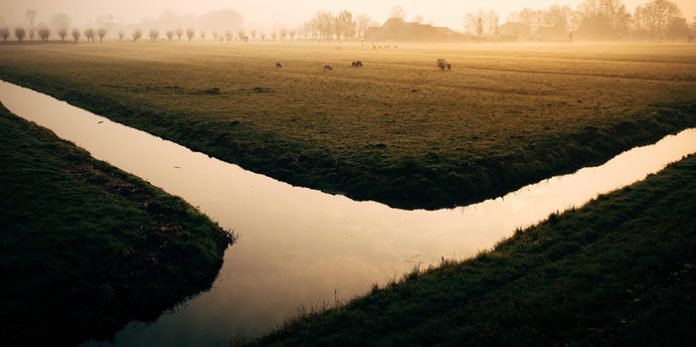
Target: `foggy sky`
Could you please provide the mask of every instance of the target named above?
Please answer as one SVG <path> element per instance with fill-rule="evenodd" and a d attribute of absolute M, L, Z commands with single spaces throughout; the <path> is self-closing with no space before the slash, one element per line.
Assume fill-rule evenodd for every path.
<path fill-rule="evenodd" d="M 71 16 L 75 26 L 94 25 L 97 16 L 108 14 L 112 14 L 117 22 L 130 23 L 139 22 L 145 19 L 158 17 L 165 10 L 172 10 L 179 14 L 192 14 L 199 15 L 213 10 L 232 9 L 239 11 L 244 17 L 245 27 L 250 28 L 267 29 L 283 26 L 295 26 L 311 18 L 317 10 L 330 10 L 335 12 L 346 9 L 356 13 L 366 13 L 379 23 L 387 19 L 391 8 L 398 4 L 405 8 L 408 20 L 420 14 L 425 18 L 425 22 L 432 22 L 436 25 L 449 27 L 461 31 L 464 14 L 481 8 L 495 10 L 501 14 L 501 23 L 505 21 L 509 13 L 526 7 L 535 8 L 545 8 L 553 4 L 570 5 L 574 7 L 582 0 L 521 0 L 517 1 L 499 0 L 397 0 L 333 0 L 329 1 L 315 0 L 98 0 L 94 1 L 74 0 L 0 0 L 0 21 L 4 20 L 5 24 L 23 24 L 25 11 L 30 7 L 38 11 L 37 22 L 46 21 L 53 13 L 64 12 Z M 676 0 L 689 22 L 696 14 L 696 0 Z M 631 14 L 635 6 L 645 3 L 649 0 L 624 0 Z"/>

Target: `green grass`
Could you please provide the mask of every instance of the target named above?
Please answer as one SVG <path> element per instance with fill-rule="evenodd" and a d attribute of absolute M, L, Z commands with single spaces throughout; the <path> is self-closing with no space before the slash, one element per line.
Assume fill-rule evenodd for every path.
<path fill-rule="evenodd" d="M 222 264 L 222 256 L 232 236 L 183 201 L 105 163 L 92 159 L 86 151 L 58 138 L 51 132 L 19 118 L 0 106 L 0 255 L 0 299 L 0 346 L 71 345 L 92 338 L 109 338 L 118 329 L 133 319 L 151 320 L 180 301 L 209 287 Z"/>
<path fill-rule="evenodd" d="M 385 50 L 360 49 L 358 45 L 346 44 L 340 51 L 329 45 L 284 44 L 280 45 L 129 43 L 88 44 L 8 45 L 0 48 L 0 78 L 42 91 L 84 108 L 243 167 L 300 186 L 344 194 L 358 200 L 376 200 L 396 207 L 433 209 L 465 204 L 504 194 L 521 186 L 589 165 L 601 163 L 624 150 L 653 142 L 665 135 L 696 125 L 696 47 L 683 45 L 463 45 L 407 47 Z M 434 60 L 444 56 L 455 68 L 450 74 L 437 71 Z M 360 59 L 366 64 L 363 69 L 350 69 L 351 60 Z M 333 63 L 337 69 L 330 73 L 322 72 L 323 63 Z M 274 67 L 278 61 L 286 65 L 282 70 Z"/>
<path fill-rule="evenodd" d="M 408 275 L 401 282 L 374 289 L 371 293 L 341 306 L 302 316 L 257 341 L 253 345 L 297 346 L 312 345 L 332 346 L 473 345 L 693 345 L 696 338 L 696 167 L 696 155 L 689 157 L 640 183 L 598 198 L 582 208 L 551 217 L 537 226 L 518 231 L 513 237 L 497 245 L 493 250 L 461 263 L 445 262 L 438 268 Z"/>

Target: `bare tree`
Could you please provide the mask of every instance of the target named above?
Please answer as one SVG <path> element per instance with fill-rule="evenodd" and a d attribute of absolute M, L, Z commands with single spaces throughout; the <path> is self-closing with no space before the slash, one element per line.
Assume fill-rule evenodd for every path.
<path fill-rule="evenodd" d="M 250 32 L 251 38 L 254 40 L 256 40 L 257 36 L 257 31 L 256 29 L 252 29 Z"/>
<path fill-rule="evenodd" d="M 216 29 L 212 34 L 214 41 L 217 41 L 219 36 L 219 33 Z"/>
<path fill-rule="evenodd" d="M 226 41 L 230 42 L 231 41 L 233 40 L 233 36 L 232 31 L 228 30 L 226 31 L 225 32 L 225 37 Z"/>
<path fill-rule="evenodd" d="M 288 32 L 289 37 L 290 35 L 290 40 L 294 40 L 294 39 L 297 34 L 297 29 L 289 29 Z"/>
<path fill-rule="evenodd" d="M 186 33 L 189 43 L 195 36 L 195 30 L 193 29 L 187 29 Z"/>
<path fill-rule="evenodd" d="M 75 43 L 77 43 L 79 40 L 81 36 L 81 31 L 78 29 L 73 29 L 71 33 L 71 37 L 72 36 Z"/>
<path fill-rule="evenodd" d="M 5 43 L 6 42 L 7 42 L 11 34 L 10 28 L 8 27 L 0 27 L 0 37 L 2 37 Z"/>
<path fill-rule="evenodd" d="M 694 39 L 691 36 L 691 31 L 688 23 L 686 19 L 682 17 L 674 17 L 669 23 L 667 27 L 666 34 L 669 39 L 674 40 L 680 41 L 685 39 L 689 42 Z"/>
<path fill-rule="evenodd" d="M 615 39 L 620 38 L 628 33 L 631 17 L 622 1 L 620 0 L 586 0 L 578 5 L 578 11 L 580 18 L 577 30 L 579 35 L 589 38 L 596 39 Z M 559 18 L 563 10 L 558 6 L 551 8 L 544 17 L 544 25 L 551 26 L 559 26 Z M 562 15 L 568 17 L 567 13 Z M 553 20 L 554 16 L 558 20 Z"/>
<path fill-rule="evenodd" d="M 119 30 L 118 34 L 119 40 L 119 41 L 123 41 L 123 40 L 125 36 L 125 32 L 123 30 Z"/>
<path fill-rule="evenodd" d="M 316 31 L 319 42 L 323 39 L 330 41 L 335 32 L 336 25 L 336 21 L 334 16 L 331 12 L 325 11 L 319 11 L 311 21 L 313 30 Z"/>
<path fill-rule="evenodd" d="M 51 33 L 51 31 L 48 26 L 44 24 L 40 24 L 38 29 L 37 32 L 40 38 L 43 42 L 47 42 L 50 37 Z"/>
<path fill-rule="evenodd" d="M 335 33 L 340 46 L 340 41 L 343 39 L 350 39 L 355 36 L 356 28 L 356 24 L 354 20 L 351 12 L 344 10 L 335 18 Z"/>
<path fill-rule="evenodd" d="M 180 42 L 183 35 L 184 32 L 183 29 L 179 28 L 177 28 L 175 32 L 176 36 Z"/>
<path fill-rule="evenodd" d="M 670 22 L 676 18 L 681 16 L 681 12 L 677 5 L 668 0 L 654 0 L 645 5 L 644 9 L 646 18 L 651 30 L 659 36 L 664 35 L 665 32 Z"/>
<path fill-rule="evenodd" d="M 396 6 L 392 8 L 390 12 L 390 18 L 394 18 L 404 20 L 406 17 L 406 13 L 403 7 L 401 6 Z"/>
<path fill-rule="evenodd" d="M 29 39 L 33 41 L 34 40 L 36 31 L 35 26 L 35 22 L 37 14 L 37 11 L 34 9 L 28 9 L 26 13 L 26 18 L 29 24 Z"/>
<path fill-rule="evenodd" d="M 96 31 L 92 28 L 88 28 L 84 30 L 84 35 L 87 40 L 87 42 L 94 42 L 94 39 L 96 35 Z"/>
<path fill-rule="evenodd" d="M 369 27 L 372 20 L 371 19 L 368 15 L 364 14 L 361 14 L 356 17 L 356 19 L 357 33 L 359 37 L 364 38 L 365 34 L 367 31 Z"/>
<path fill-rule="evenodd" d="M 266 36 L 265 32 L 261 32 L 260 35 L 261 40 L 264 41 L 266 37 Z"/>
<path fill-rule="evenodd" d="M 172 30 L 167 30 L 165 34 L 167 38 L 167 40 L 171 42 L 173 39 L 175 35 L 175 32 Z"/>
<path fill-rule="evenodd" d="M 135 29 L 132 33 L 132 38 L 133 42 L 137 42 L 141 39 L 142 35 L 142 31 L 139 29 Z"/>
<path fill-rule="evenodd" d="M 242 29 L 240 29 L 239 31 L 238 29 L 237 36 L 240 41 L 244 41 L 245 33 L 246 32 Z"/>
<path fill-rule="evenodd" d="M 205 30 L 201 30 L 200 32 L 200 36 L 203 42 L 204 40 L 205 42 L 206 36 L 207 34 Z"/>
<path fill-rule="evenodd" d="M 484 25 L 485 15 L 483 11 L 484 10 L 480 10 L 476 13 L 470 13 L 465 16 L 464 27 L 470 31 L 474 33 L 480 38 L 484 31 Z"/>
<path fill-rule="evenodd" d="M 14 31 L 15 36 L 17 40 L 17 41 L 22 42 L 26 36 L 27 32 L 25 31 L 27 30 L 22 27 L 16 27 Z"/>
<path fill-rule="evenodd" d="M 307 40 L 309 36 L 310 37 L 313 39 L 315 38 L 315 30 L 312 21 L 308 21 L 303 24 L 303 29 L 304 39 Z"/>
<path fill-rule="evenodd" d="M 272 40 L 274 40 L 275 41 L 278 35 L 278 32 L 274 30 L 271 34 Z"/>
<path fill-rule="evenodd" d="M 61 40 L 62 41 L 64 42 L 66 37 L 67 37 L 68 33 L 68 29 L 63 27 L 62 27 L 57 30 L 57 33 Z"/>
<path fill-rule="evenodd" d="M 486 16 L 485 20 L 487 28 L 489 34 L 497 36 L 498 34 L 499 20 L 499 16 L 495 11 L 491 10 L 490 10 Z"/>
<path fill-rule="evenodd" d="M 106 28 L 102 27 L 103 28 L 99 28 L 96 33 L 99 38 L 99 42 L 101 43 L 106 36 L 108 32 Z"/>
<path fill-rule="evenodd" d="M 152 28 L 149 32 L 149 37 L 152 42 L 154 42 L 158 41 L 160 35 L 159 30 L 153 29 Z"/>

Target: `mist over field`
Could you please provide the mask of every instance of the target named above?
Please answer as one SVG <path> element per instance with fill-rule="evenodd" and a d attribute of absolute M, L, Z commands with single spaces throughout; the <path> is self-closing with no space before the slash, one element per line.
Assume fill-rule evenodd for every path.
<path fill-rule="evenodd" d="M 456 31 L 470 31 L 465 19 L 468 13 L 496 11 L 502 25 L 512 14 L 526 8 L 534 10 L 547 9 L 552 6 L 566 6 L 575 9 L 584 1 L 578 0 L 530 0 L 513 2 L 498 0 L 484 2 L 437 0 L 427 2 L 414 0 L 400 1 L 339 0 L 330 2 L 314 0 L 286 1 L 277 0 L 243 1 L 209 0 L 195 1 L 172 0 L 140 1 L 130 0 L 120 1 L 110 0 L 95 2 L 72 0 L 49 1 L 39 0 L 16 1 L 12 0 L 0 0 L 0 24 L 12 26 L 26 24 L 26 10 L 31 9 L 37 10 L 36 23 L 43 22 L 49 24 L 52 16 L 59 13 L 66 13 L 70 18 L 71 26 L 82 28 L 111 24 L 115 27 L 139 27 L 143 30 L 157 29 L 164 30 L 170 27 L 195 27 L 200 30 L 237 30 L 239 26 L 251 30 L 271 32 L 283 28 L 295 27 L 310 19 L 316 11 L 330 11 L 336 13 L 346 9 L 357 15 L 369 16 L 372 24 L 381 24 L 388 19 L 394 6 L 404 7 L 406 21 L 414 20 L 438 26 L 446 26 Z M 696 16 L 696 2 L 688 0 L 675 0 L 675 4 L 681 9 L 683 17 L 690 21 Z M 635 7 L 646 4 L 646 0 L 628 0 L 624 2 L 629 13 L 633 14 Z M 226 26 L 217 21 L 227 21 Z"/>

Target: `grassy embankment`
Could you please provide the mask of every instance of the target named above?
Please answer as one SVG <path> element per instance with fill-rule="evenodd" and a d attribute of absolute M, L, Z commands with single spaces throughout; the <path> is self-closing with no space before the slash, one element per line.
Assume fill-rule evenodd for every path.
<path fill-rule="evenodd" d="M 209 288 L 222 264 L 222 255 L 233 237 L 185 202 L 105 163 L 93 159 L 83 150 L 56 137 L 52 132 L 16 117 L 0 106 L 0 241 L 0 271 L 2 277 L 0 291 L 0 346 L 67 345 L 81 342 L 88 338 L 107 338 L 132 319 L 150 320 L 187 297 Z"/>
<path fill-rule="evenodd" d="M 630 187 L 600 197 L 579 209 L 556 215 L 536 226 L 517 232 L 512 238 L 498 244 L 493 250 L 461 263 L 448 262 L 435 269 L 406 276 L 401 282 L 387 286 L 339 307 L 301 317 L 253 344 L 303 346 L 379 345 L 388 346 L 419 345 L 641 345 L 651 346 L 692 345 L 696 339 L 696 178 L 696 155 L 670 166 L 664 171 Z"/>
<path fill-rule="evenodd" d="M 293 184 L 345 194 L 352 198 L 377 200 L 401 208 L 439 208 L 469 203 L 498 195 L 557 174 L 571 172 L 583 166 L 601 163 L 623 150 L 653 142 L 667 134 L 696 125 L 696 50 L 693 46 L 608 44 L 602 45 L 473 45 L 432 46 L 374 50 L 348 44 L 338 51 L 334 46 L 311 44 L 209 44 L 125 43 L 99 44 L 7 45 L 0 50 L 0 78 L 42 91 L 112 119 L 171 140 L 198 151 Z M 437 71 L 434 61 L 444 56 L 455 66 L 451 74 Z M 363 69 L 350 69 L 351 60 L 364 60 Z M 322 72 L 323 63 L 333 63 L 337 69 L 330 73 Z M 274 67 L 278 60 L 286 65 L 281 70 Z"/>

